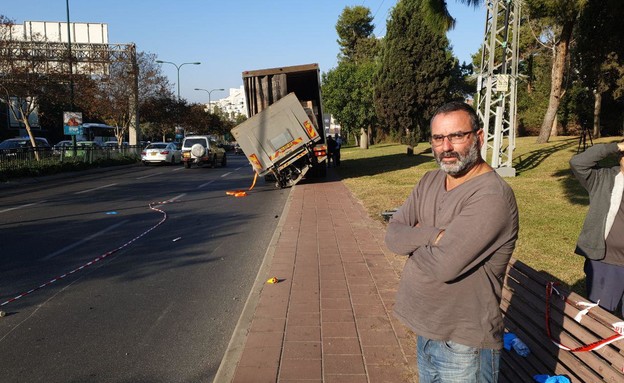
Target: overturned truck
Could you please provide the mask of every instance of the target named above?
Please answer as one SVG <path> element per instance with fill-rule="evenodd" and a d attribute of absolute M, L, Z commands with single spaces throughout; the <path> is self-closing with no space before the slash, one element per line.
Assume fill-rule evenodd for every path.
<path fill-rule="evenodd" d="M 249 119 L 232 129 L 232 134 L 257 173 L 267 179 L 275 180 L 277 186 L 282 188 L 295 185 L 305 176 L 322 177 L 326 175 L 327 148 L 323 125 L 320 87 L 319 68 L 317 64 L 294 66 L 242 72 Z"/>

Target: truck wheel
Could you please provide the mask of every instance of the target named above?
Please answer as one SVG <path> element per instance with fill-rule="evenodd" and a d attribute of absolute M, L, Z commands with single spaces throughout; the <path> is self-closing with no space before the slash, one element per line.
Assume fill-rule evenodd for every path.
<path fill-rule="evenodd" d="M 216 155 L 214 156 L 213 156 L 210 164 L 211 168 L 216 168 L 217 166 L 217 159 Z"/>
<path fill-rule="evenodd" d="M 184 162 L 184 166 L 187 170 L 188 169 L 191 167 L 191 163 L 188 161 L 186 162 Z"/>
<path fill-rule="evenodd" d="M 221 165 L 222 167 L 226 167 L 227 165 L 227 158 L 225 153 L 222 158 Z"/>

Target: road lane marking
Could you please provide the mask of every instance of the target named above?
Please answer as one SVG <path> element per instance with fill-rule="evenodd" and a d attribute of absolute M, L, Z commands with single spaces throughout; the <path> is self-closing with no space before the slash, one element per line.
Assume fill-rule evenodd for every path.
<path fill-rule="evenodd" d="M 0 301 L 0 307 L 4 306 L 33 293 L 69 276 L 81 271 L 90 266 L 99 262 L 125 248 L 129 246 L 149 233 L 157 228 L 167 220 L 167 214 L 156 206 L 165 204 L 167 201 L 163 202 L 154 202 L 149 204 L 149 208 L 153 211 L 161 213 L 163 216 L 159 222 L 131 240 L 116 248 L 107 252 L 80 266 L 70 271 L 41 284 L 38 286 L 33 288 L 3 302 Z M 182 194 L 169 200 L 169 202 L 182 197 L 185 194 Z M 73 285 L 72 281 L 69 285 Z"/>
<path fill-rule="evenodd" d="M 78 192 L 73 193 L 76 195 L 85 193 L 89 192 L 94 191 L 105 188 L 117 185 L 117 183 L 113 183 L 113 184 L 104 185 L 99 187 L 94 188 L 85 190 Z"/>
<path fill-rule="evenodd" d="M 162 172 L 159 172 L 157 173 L 150 174 L 143 176 L 135 178 L 138 180 L 147 178 L 162 174 L 163 174 Z"/>
<path fill-rule="evenodd" d="M 42 261 L 46 261 L 51 259 L 63 253 L 83 244 L 89 241 L 118 227 L 128 222 L 128 220 L 123 220 L 125 221 L 120 222 L 93 234 L 92 235 L 81 240 L 73 243 L 57 251 L 46 256 L 41 259 Z"/>
<path fill-rule="evenodd" d="M 173 170 L 171 171 L 179 171 L 184 169 L 184 167 L 179 167 Z"/>
<path fill-rule="evenodd" d="M 232 174 L 232 172 L 228 172 L 222 175 L 221 176 L 221 177 L 225 177 L 231 174 Z"/>
<path fill-rule="evenodd" d="M 208 185 L 216 181 L 214 180 L 207 182 L 198 186 L 197 188 L 200 189 L 198 188 L 203 188 L 203 187 Z"/>
<path fill-rule="evenodd" d="M 185 196 L 186 194 L 187 193 L 182 193 L 184 194 L 181 194 L 166 201 L 167 202 L 173 202 Z"/>
<path fill-rule="evenodd" d="M 4 213 L 10 211 L 19 209 L 35 205 L 40 204 L 45 202 L 47 201 L 41 201 L 39 202 L 31 203 L 13 207 L 2 210 L 0 210 L 0 213 Z"/>

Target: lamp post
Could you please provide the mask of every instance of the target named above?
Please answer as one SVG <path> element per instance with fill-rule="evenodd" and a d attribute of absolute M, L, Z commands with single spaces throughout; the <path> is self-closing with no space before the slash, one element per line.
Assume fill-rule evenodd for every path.
<path fill-rule="evenodd" d="M 180 99 L 180 68 L 185 65 L 199 65 L 202 63 L 198 62 L 186 62 L 179 65 L 169 61 L 157 60 L 156 61 L 157 63 L 161 63 L 161 64 L 165 63 L 170 64 L 175 66 L 177 70 L 177 92 L 178 102 Z"/>
<path fill-rule="evenodd" d="M 208 93 L 208 100 L 209 100 L 208 104 L 209 110 L 211 107 L 211 93 L 214 91 L 222 91 L 226 90 L 222 88 L 213 89 L 209 91 L 209 90 L 201 88 L 195 88 L 194 90 L 200 91 L 204 91 Z"/>

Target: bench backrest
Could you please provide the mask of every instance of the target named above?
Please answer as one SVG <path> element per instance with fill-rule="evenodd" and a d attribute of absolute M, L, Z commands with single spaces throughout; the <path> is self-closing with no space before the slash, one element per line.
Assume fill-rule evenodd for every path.
<path fill-rule="evenodd" d="M 624 382 L 624 340 L 617 341 L 594 351 L 574 352 L 561 349 L 551 341 L 547 334 L 546 325 L 546 288 L 548 283 L 554 281 L 548 274 L 537 271 L 513 258 L 509 265 L 503 289 L 501 307 L 504 316 L 506 331 L 516 334 L 531 349 L 531 355 L 526 358 L 517 355 L 513 350 L 502 352 L 499 382 L 533 382 L 533 375 L 565 375 L 573 382 Z M 611 325 L 623 320 L 598 307 L 593 307 L 578 323 L 574 318 L 584 307 L 579 302 L 591 303 L 586 299 L 557 285 L 556 289 L 560 295 L 553 293 L 550 299 L 550 329 L 552 337 L 555 341 L 573 349 L 610 337 L 616 334 Z"/>

